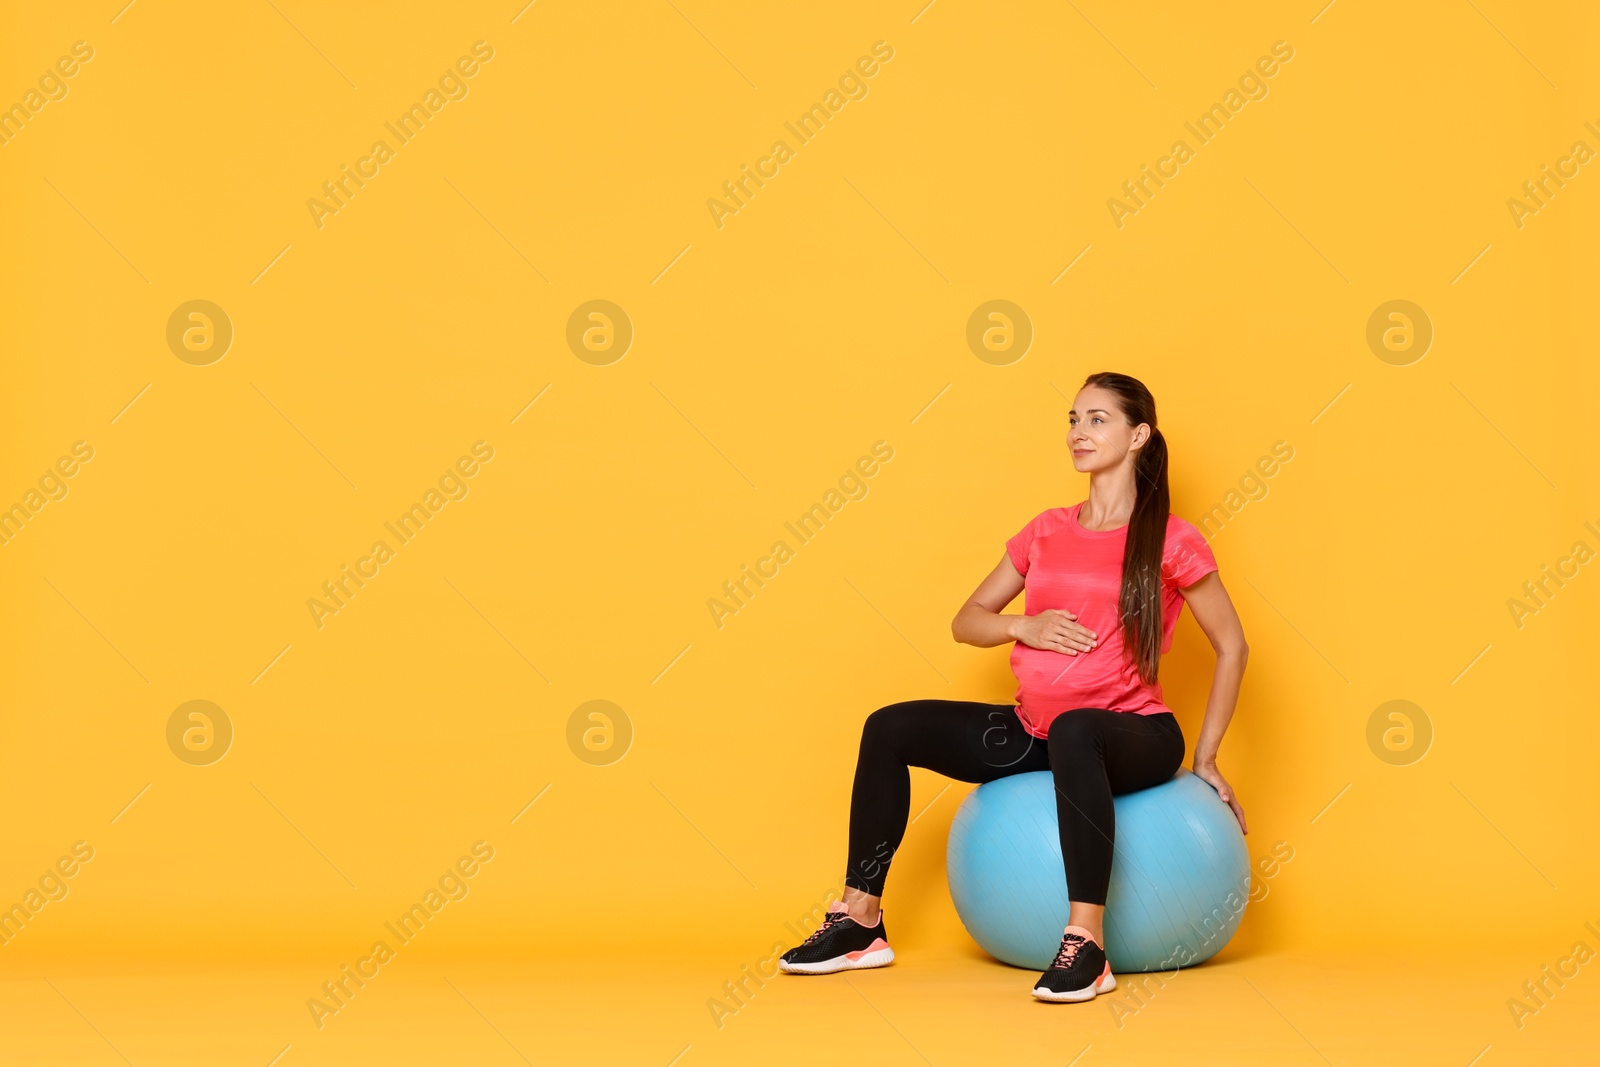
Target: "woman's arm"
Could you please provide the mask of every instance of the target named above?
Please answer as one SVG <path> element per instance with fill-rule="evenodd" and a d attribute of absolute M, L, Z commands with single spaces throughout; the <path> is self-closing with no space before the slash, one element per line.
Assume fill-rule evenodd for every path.
<path fill-rule="evenodd" d="M 1011 641 L 1019 641 L 1030 647 L 1055 651 L 1074 656 L 1095 647 L 1096 635 L 1077 623 L 1073 613 L 1050 609 L 1033 616 L 999 614 L 1000 609 L 1009 604 L 1024 587 L 1025 579 L 1010 560 L 1009 554 L 1003 554 L 1000 562 L 961 607 L 952 621 L 952 634 L 956 641 L 982 647 L 991 647 Z"/>
<path fill-rule="evenodd" d="M 1215 766 L 1222 737 L 1234 713 L 1248 654 L 1248 648 L 1239 618 L 1217 572 L 1213 571 L 1192 585 L 1180 591 L 1216 653 L 1216 664 L 1203 722 L 1196 744 L 1193 762 L 1194 773 L 1213 786 L 1221 799 L 1231 806 L 1244 832 L 1248 832 L 1244 814 L 1231 788 Z"/>

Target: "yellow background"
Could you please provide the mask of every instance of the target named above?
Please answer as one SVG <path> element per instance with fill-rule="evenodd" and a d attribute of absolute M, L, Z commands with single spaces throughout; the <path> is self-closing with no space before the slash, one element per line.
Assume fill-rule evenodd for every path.
<path fill-rule="evenodd" d="M 1219 962 L 1356 956 L 1358 969 L 1421 952 L 1358 1016 L 1376 1028 L 1410 983 L 1444 982 L 1490 944 L 1503 962 L 1449 1004 L 1434 1063 L 1533 1056 L 1600 1003 L 1600 978 L 1580 977 L 1520 1032 L 1503 1002 L 1600 923 L 1591 655 L 1600 582 L 1590 564 L 1519 630 L 1505 603 L 1581 539 L 1599 551 L 1593 299 L 1600 184 L 1592 162 L 1519 230 L 1505 203 L 1600 123 L 1594 14 L 1581 4 L 1229 5 L 1226 10 L 1108 5 L 577 3 L 320 6 L 290 0 L 224 5 L 111 2 L 10 9 L 0 36 L 0 103 L 18 99 L 79 39 L 96 54 L 0 153 L 4 204 L 0 503 L 12 504 L 79 439 L 96 454 L 0 554 L 5 666 L 0 898 L 11 903 L 80 838 L 96 856 L 1 954 L 12 1020 L 54 1056 L 158 1062 L 214 1048 L 165 1038 L 207 1019 L 218 1049 L 247 1061 L 334 1062 L 370 1051 L 393 971 L 465 961 L 557 987 L 591 1012 L 499 1019 L 510 1044 L 569 1062 L 772 1057 L 817 1020 L 771 1008 L 762 1038 L 739 1047 L 709 1023 L 704 1002 L 838 885 L 857 735 L 867 712 L 903 698 L 1010 699 L 1006 652 L 955 645 L 948 620 L 1023 522 L 1085 494 L 1063 445 L 1069 399 L 1089 371 L 1122 369 L 1152 386 L 1171 448 L 1174 511 L 1197 521 L 1279 440 L 1295 454 L 1212 543 L 1253 649 L 1243 695 L 1219 761 L 1249 813 L 1251 856 L 1294 850 Z M 887 896 L 904 973 L 922 952 L 981 967 L 942 880 L 944 836 L 966 788 L 917 771 L 911 827 Z M 497 850 L 459 901 L 322 1032 L 303 1004 L 480 839 Z M 495 450 L 469 487 L 320 630 L 305 606 L 479 439 Z M 320 230 L 305 206 L 480 39 L 495 57 Z M 880 439 L 895 457 L 720 630 L 705 606 Z M 1280 39 L 1295 57 L 1120 230 L 1105 204 L 1245 74 Z M 1284 1041 L 1281 1062 L 1320 1062 L 1284 1021 L 1339 1056 L 1385 1057 L 1311 996 L 1240 1022 Z M 219 363 L 191 367 L 166 347 L 168 315 L 193 298 L 225 308 L 236 336 Z M 1366 347 L 1367 317 L 1392 298 L 1425 308 L 1436 337 L 1419 363 L 1392 367 Z M 966 347 L 967 316 L 991 298 L 1022 306 L 1036 333 L 1025 358 L 992 367 Z M 236 737 L 220 763 L 186 766 L 165 742 L 172 709 L 199 698 L 224 708 Z M 568 315 L 592 298 L 625 308 L 636 337 L 620 362 L 593 367 L 566 346 Z M 1192 747 L 1209 681 L 1209 648 L 1186 616 L 1162 676 Z M 1391 698 L 1420 705 L 1435 735 L 1419 763 L 1391 767 L 1367 747 L 1368 717 Z M 567 747 L 568 716 L 594 698 L 623 708 L 634 738 L 620 762 L 592 767 Z M 895 55 L 809 145 L 784 130 L 881 39 Z M 796 157 L 719 229 L 705 203 L 781 138 Z M 760 993 L 822 999 L 902 1056 L 944 1039 L 900 1040 L 837 982 Z M 656 1013 L 626 1055 L 606 1037 L 637 997 Z M 135 980 L 165 968 L 190 976 L 266 965 L 243 994 L 219 979 Z M 1170 992 L 1166 1038 L 1201 1058 Z M 470 1014 L 492 1063 L 512 1055 Z M 1008 1005 L 1029 977 L 997 968 Z"/>

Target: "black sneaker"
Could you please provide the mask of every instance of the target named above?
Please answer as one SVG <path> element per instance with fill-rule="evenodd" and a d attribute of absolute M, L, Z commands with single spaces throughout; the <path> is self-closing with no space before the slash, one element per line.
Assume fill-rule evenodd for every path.
<path fill-rule="evenodd" d="M 1040 978 L 1032 992 L 1040 1000 L 1055 1002 L 1074 1002 L 1092 1000 L 1096 995 L 1114 990 L 1117 984 L 1103 949 L 1092 937 L 1087 929 L 1077 926 L 1066 926 L 1057 957 Z"/>
<path fill-rule="evenodd" d="M 885 926 L 881 911 L 875 927 L 865 927 L 850 918 L 843 902 L 831 902 L 824 922 L 804 943 L 783 954 L 779 960 L 780 969 L 785 973 L 800 974 L 826 974 L 843 970 L 882 967 L 894 961 L 894 952 L 887 943 Z"/>

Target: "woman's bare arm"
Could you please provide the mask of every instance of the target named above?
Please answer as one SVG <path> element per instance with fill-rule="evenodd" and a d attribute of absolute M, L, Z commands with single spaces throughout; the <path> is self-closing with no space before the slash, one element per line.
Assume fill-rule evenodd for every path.
<path fill-rule="evenodd" d="M 1217 769 L 1216 761 L 1221 741 L 1235 710 L 1249 651 L 1238 615 L 1218 573 L 1213 571 L 1189 587 L 1180 590 L 1216 654 L 1216 662 L 1202 726 L 1196 743 L 1193 764 L 1194 773 L 1217 789 L 1220 798 L 1231 806 L 1243 830 L 1247 831 L 1244 814 L 1231 788 Z"/>
<path fill-rule="evenodd" d="M 1096 635 L 1076 622 L 1074 613 L 1050 609 L 1032 616 L 1000 614 L 1000 609 L 1008 605 L 1025 586 L 1025 578 L 1015 567 L 1008 554 L 1003 554 L 1001 560 L 958 611 L 952 622 L 952 634 L 956 641 L 982 647 L 991 647 L 1017 640 L 1030 647 L 1059 652 L 1072 656 L 1096 647 Z"/>

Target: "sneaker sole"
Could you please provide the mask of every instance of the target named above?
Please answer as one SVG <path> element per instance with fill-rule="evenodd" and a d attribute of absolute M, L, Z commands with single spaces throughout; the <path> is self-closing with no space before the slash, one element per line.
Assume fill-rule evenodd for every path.
<path fill-rule="evenodd" d="M 1049 1002 L 1081 1002 L 1091 1000 L 1099 994 L 1113 991 L 1116 987 L 1115 975 L 1107 973 L 1101 980 L 1080 989 L 1058 992 L 1042 987 L 1035 987 L 1032 992 L 1036 999 Z"/>
<path fill-rule="evenodd" d="M 882 967 L 892 963 L 895 958 L 893 949 L 886 945 L 882 948 L 864 953 L 855 958 L 848 954 L 827 960 L 804 963 L 790 963 L 779 960 L 780 970 L 786 973 L 797 974 L 825 974 L 854 969 L 864 969 Z"/>

